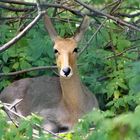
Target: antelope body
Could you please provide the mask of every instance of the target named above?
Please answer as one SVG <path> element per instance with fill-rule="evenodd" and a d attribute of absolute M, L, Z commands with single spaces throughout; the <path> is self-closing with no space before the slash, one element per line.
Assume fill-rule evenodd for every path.
<path fill-rule="evenodd" d="M 95 96 L 82 84 L 78 75 L 77 71 L 76 58 L 77 48 L 77 44 L 86 30 L 89 24 L 87 17 L 85 17 L 78 30 L 75 36 L 70 38 L 62 38 L 58 36 L 48 16 L 46 14 L 45 17 L 46 27 L 54 44 L 54 50 L 56 57 L 56 61 L 60 75 L 60 77 L 50 77 L 44 76 L 33 78 L 27 78 L 19 80 L 14 82 L 9 86 L 3 90 L 0 96 L 0 99 L 2 102 L 11 103 L 15 102 L 18 99 L 23 99 L 20 103 L 16 105 L 16 111 L 20 113 L 24 116 L 30 115 L 31 112 L 36 113 L 44 118 L 43 125 L 44 129 L 49 130 L 54 132 L 58 132 L 71 129 L 81 116 L 93 109 L 93 107 L 98 107 L 98 103 Z"/>

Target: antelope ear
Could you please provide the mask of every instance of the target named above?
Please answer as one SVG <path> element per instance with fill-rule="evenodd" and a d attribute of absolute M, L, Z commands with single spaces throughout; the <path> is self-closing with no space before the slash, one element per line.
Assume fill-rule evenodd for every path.
<path fill-rule="evenodd" d="M 55 42 L 56 38 L 58 37 L 57 33 L 49 17 L 47 14 L 47 12 L 44 16 L 45 27 L 50 36 L 52 41 Z"/>
<path fill-rule="evenodd" d="M 77 41 L 75 42 L 79 42 L 88 28 L 90 23 L 89 17 L 88 16 L 84 16 L 84 17 L 81 23 L 74 36 L 74 39 Z"/>

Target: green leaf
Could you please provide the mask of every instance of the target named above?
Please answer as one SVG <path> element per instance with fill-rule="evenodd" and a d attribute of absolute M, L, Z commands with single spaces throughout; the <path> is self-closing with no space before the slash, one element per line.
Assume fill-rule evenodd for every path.
<path fill-rule="evenodd" d="M 6 51 L 2 56 L 4 62 L 7 63 L 9 56 Z"/>
<path fill-rule="evenodd" d="M 2 69 L 3 72 L 6 73 L 10 72 L 10 68 L 6 66 L 5 65 Z"/>
<path fill-rule="evenodd" d="M 32 67 L 31 64 L 30 65 L 27 61 L 23 60 L 20 62 L 20 68 L 23 69 L 31 68 Z"/>
<path fill-rule="evenodd" d="M 14 45 L 11 49 L 10 47 L 7 52 L 10 57 L 14 57 L 18 56 L 18 55 L 16 51 L 16 47 Z"/>
<path fill-rule="evenodd" d="M 29 125 L 27 128 L 26 135 L 30 138 L 28 139 L 32 139 L 33 135 L 32 137 L 33 133 L 33 126 Z"/>
<path fill-rule="evenodd" d="M 129 48 L 131 44 L 130 41 L 122 38 L 118 38 L 117 47 L 119 51 L 123 51 L 124 49 Z"/>
<path fill-rule="evenodd" d="M 15 64 L 11 67 L 16 70 L 18 69 L 20 64 L 18 63 L 20 62 L 18 62 L 14 63 Z"/>
<path fill-rule="evenodd" d="M 43 120 L 43 118 L 42 117 L 37 115 L 33 113 L 31 114 L 32 116 L 31 115 L 33 124 L 41 124 Z"/>
<path fill-rule="evenodd" d="M 40 36 L 37 36 L 37 33 L 34 38 L 29 42 L 30 48 L 28 51 L 28 53 L 32 59 L 34 61 L 35 61 L 41 57 L 41 56 L 46 55 L 46 52 L 51 58 L 52 56 L 52 46 L 50 46 L 50 42 L 48 41 L 47 40 L 45 37 L 41 38 Z M 50 49 L 51 47 L 51 51 Z"/>

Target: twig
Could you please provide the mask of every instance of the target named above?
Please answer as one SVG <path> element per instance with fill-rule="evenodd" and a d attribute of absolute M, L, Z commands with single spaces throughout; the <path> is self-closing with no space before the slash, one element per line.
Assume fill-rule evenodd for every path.
<path fill-rule="evenodd" d="M 17 8 L 5 5 L 0 5 L 0 8 L 4 9 L 15 12 L 25 12 L 34 10 L 36 8 Z"/>
<path fill-rule="evenodd" d="M 117 16 L 125 17 L 130 18 L 134 18 L 138 16 L 140 16 L 140 12 L 138 12 L 134 14 L 128 14 L 122 13 L 118 13 Z"/>
<path fill-rule="evenodd" d="M 0 48 L 0 53 L 6 50 L 12 46 L 13 45 L 25 35 L 37 22 L 42 16 L 45 12 L 46 11 L 40 11 L 40 9 L 38 9 L 38 14 L 35 19 L 22 30 L 18 35 L 13 38 L 8 42 L 2 46 Z"/>
<path fill-rule="evenodd" d="M 38 127 L 42 129 L 43 129 L 46 134 L 48 134 L 48 133 L 55 137 L 63 140 L 68 140 L 60 136 L 56 133 L 54 133 L 51 131 L 45 129 L 39 126 Z"/>
<path fill-rule="evenodd" d="M 6 103 L 0 103 L 3 105 L 5 112 L 7 110 L 18 117 L 24 119 L 25 121 L 26 118 L 22 115 L 21 115 L 18 113 L 10 109 L 10 107 L 8 107 Z M 34 125 L 37 126 L 39 128 L 43 129 L 45 133 L 47 133 L 48 135 L 48 133 L 57 138 L 64 140 L 66 140 L 66 139 L 62 137 L 57 134 L 52 132 L 52 131 L 47 130 L 36 124 Z M 5 113 L 8 113 L 8 117 L 10 114 L 7 112 Z M 13 122 L 13 121 L 12 120 L 12 122 Z M 14 124 L 15 124 L 15 123 L 14 122 Z"/>
<path fill-rule="evenodd" d="M 134 6 L 123 6 L 120 8 L 118 9 L 123 9 L 136 10 L 140 10 L 140 7 L 137 7 L 133 5 Z"/>
<path fill-rule="evenodd" d="M 12 76 L 25 73 L 32 71 L 40 70 L 53 69 L 57 69 L 57 66 L 41 66 L 39 67 L 35 67 L 31 68 L 18 71 L 14 72 L 6 73 L 0 73 L 0 76 Z"/>
<path fill-rule="evenodd" d="M 3 105 L 4 110 L 8 117 L 15 126 L 18 127 L 18 125 L 15 121 L 11 116 L 5 107 L 5 105 Z"/>
<path fill-rule="evenodd" d="M 111 8 L 110 13 L 112 15 L 116 14 L 115 13 L 120 7 L 122 3 L 122 0 L 117 0 L 115 5 Z"/>
<path fill-rule="evenodd" d="M 98 28 L 88 41 L 85 47 L 83 48 L 82 49 L 79 53 L 78 56 L 80 56 L 90 45 L 90 43 L 100 30 L 103 26 L 104 24 L 107 20 L 108 19 L 105 19 Z"/>
<path fill-rule="evenodd" d="M 87 9 L 99 15 L 101 15 L 113 20 L 114 22 L 115 20 L 115 22 L 128 27 L 137 31 L 140 31 L 140 28 L 137 27 L 132 25 L 133 24 L 130 24 L 122 20 L 117 17 L 117 18 L 104 12 L 94 9 L 92 6 L 88 5 L 83 2 L 82 2 L 79 0 L 74 0 L 81 5 L 82 5 Z"/>
<path fill-rule="evenodd" d="M 20 103 L 23 99 L 17 99 L 14 101 L 15 102 L 11 104 L 9 109 L 12 109 L 13 108 Z"/>
<path fill-rule="evenodd" d="M 14 111 L 8 107 L 5 103 L 1 103 L 3 106 L 5 110 L 7 110 L 13 114 L 20 118 L 25 119 L 25 117 Z"/>
<path fill-rule="evenodd" d="M 104 5 L 106 6 L 102 8 L 101 11 L 102 11 L 106 9 L 111 7 L 117 3 L 117 1 L 114 1 L 110 3 L 106 5 Z"/>
<path fill-rule="evenodd" d="M 14 72 L 4 73 L 0 73 L 0 77 L 5 76 L 13 76 L 25 73 L 33 71 L 40 70 L 52 69 L 56 69 L 59 67 L 55 66 L 38 66 L 40 67 L 35 67 L 31 68 L 18 71 Z M 81 64 L 78 64 L 78 66 L 81 66 Z M 59 74 L 54 73 L 57 75 Z"/>
<path fill-rule="evenodd" d="M 35 19 L 32 17 L 27 16 L 29 17 L 22 16 L 18 16 L 10 17 L 6 16 L 8 17 L 0 17 L 0 20 L 12 20 L 25 19 Z"/>
<path fill-rule="evenodd" d="M 129 27 L 130 28 L 140 31 L 140 29 L 120 19 L 110 15 L 103 12 L 100 12 L 104 9 L 101 9 L 101 11 L 96 10 L 92 7 L 84 3 L 79 0 L 75 0 L 75 2 L 80 3 L 78 4 L 82 5 L 93 12 L 99 15 L 100 15 L 108 17 L 108 18 L 113 20 L 118 23 Z M 81 16 L 82 16 L 86 15 L 78 10 L 71 9 L 70 7 L 65 6 L 61 4 L 56 4 L 46 3 L 44 4 L 40 4 L 41 7 L 48 8 L 54 7 L 55 8 L 62 8 L 69 11 L 74 14 Z M 5 3 L 15 4 L 29 6 L 36 6 L 36 4 L 32 2 L 17 1 L 15 0 L 1 0 L 0 2 Z M 109 5 L 110 6 L 111 6 L 117 2 L 114 2 Z M 91 16 L 94 14 L 89 14 L 87 15 Z M 127 7 L 130 8 L 132 7 Z M 125 6 L 124 8 L 126 8 Z M 138 7 L 137 9 L 139 9 Z M 127 16 L 126 14 L 125 16 Z M 89 7 L 86 7 L 87 6 Z M 120 15 L 121 17 L 121 14 Z M 122 15 L 123 17 L 123 14 Z"/>
<path fill-rule="evenodd" d="M 40 0 L 36 0 L 37 7 L 38 11 L 38 13 L 42 13 L 41 12 Z"/>
<path fill-rule="evenodd" d="M 22 1 L 12 0 L 0 0 L 0 2 L 14 4 L 22 5 L 31 6 L 36 6 L 36 4 L 35 3 L 31 3 L 30 1 L 30 3 Z"/>
<path fill-rule="evenodd" d="M 9 108 L 11 111 L 13 107 L 14 108 L 16 109 L 16 107 L 15 106 L 20 103 L 23 99 L 18 99 L 13 103 L 11 104 L 3 103 L 4 109 L 9 118 L 17 128 L 18 126 L 19 125 L 15 122 L 15 118 L 14 120 L 8 112 L 6 108 L 7 105 L 7 107 L 10 106 Z"/>
<path fill-rule="evenodd" d="M 72 13 L 76 15 L 82 16 L 85 15 L 80 12 L 81 11 L 71 9 L 71 8 L 60 4 L 56 4 L 47 3 L 43 4 L 40 4 L 41 7 L 48 8 L 54 7 L 55 8 L 59 8 L 67 10 Z M 36 6 L 36 3 L 28 2 L 19 1 L 11 0 L 0 0 L 0 2 L 14 4 L 22 5 L 29 6 Z"/>
<path fill-rule="evenodd" d="M 119 53 L 118 53 L 115 55 L 110 56 L 105 58 L 106 59 L 110 59 L 116 57 L 118 57 L 122 55 L 127 52 L 127 51 L 132 50 L 137 48 L 137 46 L 133 46 L 135 47 L 131 47 L 126 49 Z"/>

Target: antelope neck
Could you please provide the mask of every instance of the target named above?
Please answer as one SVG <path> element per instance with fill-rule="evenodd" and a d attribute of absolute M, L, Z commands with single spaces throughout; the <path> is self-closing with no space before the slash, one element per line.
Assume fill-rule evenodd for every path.
<path fill-rule="evenodd" d="M 82 89 L 81 82 L 76 69 L 73 69 L 73 73 L 72 77 L 71 77 L 68 79 L 67 79 L 60 77 L 60 81 L 62 90 L 62 97 L 64 102 L 69 108 L 73 113 L 74 111 L 78 113 L 77 111 L 79 110 L 80 112 L 82 108 L 83 99 L 84 99 L 83 95 L 85 94 L 82 93 Z"/>

